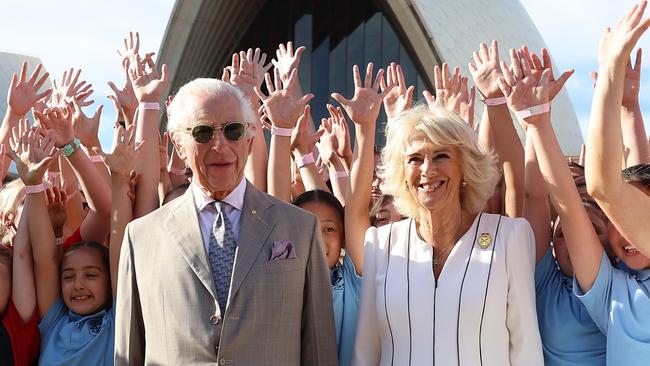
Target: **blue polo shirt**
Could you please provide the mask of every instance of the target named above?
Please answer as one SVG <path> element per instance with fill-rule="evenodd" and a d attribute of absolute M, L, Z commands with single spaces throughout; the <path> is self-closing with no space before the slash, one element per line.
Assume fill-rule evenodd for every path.
<path fill-rule="evenodd" d="M 572 279 L 564 275 L 559 268 L 552 253 L 552 249 L 550 248 L 536 266 L 535 272 L 536 302 L 539 330 L 542 341 L 545 365 L 552 366 L 606 365 L 606 337 L 598 328 L 581 302 L 572 292 Z"/>
<path fill-rule="evenodd" d="M 46 314 L 39 325 L 42 337 L 41 344 L 41 355 L 38 364 L 45 365 L 114 365 L 114 340 L 115 328 L 114 303 L 110 310 L 103 310 L 91 315 L 83 316 L 74 313 L 66 307 L 60 296 Z"/>
<path fill-rule="evenodd" d="M 577 282 L 574 277 L 573 290 L 585 306 L 596 324 L 607 337 L 607 365 L 624 365 L 628 366 L 639 365 L 647 366 L 650 361 L 650 270 L 635 271 L 631 274 L 613 267 L 603 251 L 600 267 L 595 281 L 591 289 L 583 294 Z"/>
<path fill-rule="evenodd" d="M 336 333 L 338 356 L 340 366 L 347 366 L 351 363 L 352 353 L 355 342 L 362 277 L 358 276 L 353 263 L 349 256 L 345 254 L 342 265 L 338 265 L 330 271 L 333 302 L 333 309 L 336 329 Z"/>

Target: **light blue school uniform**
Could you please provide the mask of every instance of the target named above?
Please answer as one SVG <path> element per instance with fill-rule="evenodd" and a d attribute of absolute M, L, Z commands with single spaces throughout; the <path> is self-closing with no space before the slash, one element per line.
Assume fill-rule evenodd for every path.
<path fill-rule="evenodd" d="M 74 313 L 67 308 L 60 296 L 46 314 L 39 324 L 39 329 L 41 333 L 41 352 L 39 364 L 44 365 L 114 365 L 114 345 L 115 324 L 114 303 L 110 310 L 103 310 L 91 315 L 83 316 Z"/>
<path fill-rule="evenodd" d="M 539 329 L 542 341 L 545 366 L 554 366 L 606 365 L 606 337 L 598 328 L 581 302 L 572 292 L 572 279 L 562 273 L 557 264 L 550 248 L 535 268 L 536 304 Z"/>
<path fill-rule="evenodd" d="M 349 256 L 345 254 L 342 265 L 338 265 L 330 271 L 333 302 L 333 308 L 336 330 L 336 334 L 339 364 L 341 366 L 347 366 L 351 363 L 352 354 L 355 342 L 362 278 L 356 274 L 355 266 Z"/>
<path fill-rule="evenodd" d="M 598 274 L 592 288 L 587 292 L 583 294 L 574 276 L 573 290 L 585 306 L 596 324 L 607 337 L 607 364 L 631 366 L 638 365 L 647 366 L 650 362 L 650 270 L 632 271 L 632 274 L 612 266 L 605 253 L 603 253 Z"/>

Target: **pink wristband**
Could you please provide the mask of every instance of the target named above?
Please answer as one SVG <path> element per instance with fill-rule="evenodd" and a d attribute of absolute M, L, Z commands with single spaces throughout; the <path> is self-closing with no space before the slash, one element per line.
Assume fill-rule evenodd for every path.
<path fill-rule="evenodd" d="M 25 190 L 26 194 L 35 194 L 40 193 L 46 190 L 45 184 L 43 183 L 39 183 L 41 184 L 30 186 L 25 185 Z"/>
<path fill-rule="evenodd" d="M 505 97 L 499 97 L 495 98 L 492 98 L 484 99 L 483 102 L 486 106 L 496 106 L 500 105 L 507 104 L 507 98 Z"/>
<path fill-rule="evenodd" d="M 523 120 L 524 119 L 528 117 L 537 115 L 549 112 L 551 107 L 551 104 L 547 102 L 547 103 L 529 107 L 525 109 L 521 110 L 515 112 L 518 117 L 519 118 Z"/>
<path fill-rule="evenodd" d="M 103 163 L 104 161 L 103 157 L 100 155 L 88 155 L 89 160 L 94 163 Z"/>
<path fill-rule="evenodd" d="M 271 134 L 274 135 L 279 136 L 290 137 L 292 134 L 293 129 L 289 128 L 280 128 L 273 126 L 272 126 L 271 130 Z"/>
<path fill-rule="evenodd" d="M 184 176 L 186 171 L 186 169 L 181 169 L 173 167 L 170 167 L 169 169 L 169 173 L 170 173 L 177 176 Z"/>
<path fill-rule="evenodd" d="M 296 159 L 297 166 L 299 169 L 309 164 L 311 164 L 315 163 L 315 160 L 312 152 L 308 154 L 304 155 Z"/>
<path fill-rule="evenodd" d="M 144 110 L 160 110 L 160 104 L 157 102 L 142 102 L 140 103 L 139 104 L 140 108 Z"/>
<path fill-rule="evenodd" d="M 336 171 L 334 176 L 339 179 L 344 178 L 350 177 L 347 171 Z"/>

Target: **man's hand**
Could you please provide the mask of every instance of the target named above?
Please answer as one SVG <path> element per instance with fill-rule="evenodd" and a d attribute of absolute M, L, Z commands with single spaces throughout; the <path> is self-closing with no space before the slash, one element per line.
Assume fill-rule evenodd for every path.
<path fill-rule="evenodd" d="M 11 159 L 16 163 L 16 167 L 19 175 L 24 184 L 30 186 L 37 185 L 43 182 L 43 177 L 50 163 L 58 156 L 58 152 L 54 147 L 54 134 L 51 130 L 41 139 L 40 135 L 31 129 L 27 120 L 20 120 L 18 128 L 14 127 L 9 141 L 11 149 L 9 151 Z"/>
<path fill-rule="evenodd" d="M 367 125 L 375 123 L 379 113 L 384 97 L 395 88 L 394 80 L 390 80 L 386 88 L 382 88 L 382 92 L 378 92 L 384 72 L 382 69 L 379 70 L 373 83 L 373 63 L 368 63 L 364 82 L 362 83 L 358 65 L 354 65 L 353 71 L 355 90 L 353 98 L 349 100 L 337 93 L 334 93 L 330 96 L 340 104 L 354 123 L 360 125 Z"/>
<path fill-rule="evenodd" d="M 61 148 L 73 141 L 75 137 L 72 122 L 72 116 L 73 114 L 71 106 L 68 104 L 61 108 L 55 107 L 51 109 L 46 109 L 41 113 L 35 110 L 35 115 L 40 122 L 42 127 L 52 134 L 52 138 L 56 147 Z"/>
<path fill-rule="evenodd" d="M 13 74 L 9 87 L 7 99 L 9 107 L 17 116 L 22 117 L 40 100 L 47 97 L 52 93 L 51 87 L 41 93 L 38 93 L 50 74 L 46 72 L 39 79 L 39 75 L 42 69 L 42 64 L 38 65 L 28 80 L 26 78 L 28 64 L 24 61 L 21 68 L 20 76 Z"/>
<path fill-rule="evenodd" d="M 313 94 L 307 94 L 298 99 L 294 98 L 290 91 L 298 82 L 297 72 L 296 68 L 292 71 L 288 83 L 283 85 L 282 84 L 278 69 L 274 69 L 274 83 L 268 73 L 265 74 L 266 85 L 269 95 L 267 96 L 260 91 L 258 87 L 254 87 L 254 91 L 263 103 L 263 114 L 271 121 L 272 125 L 278 128 L 294 128 L 303 110 L 309 101 L 313 98 Z"/>
<path fill-rule="evenodd" d="M 136 97 L 139 102 L 159 102 L 160 98 L 167 87 L 169 82 L 168 76 L 167 65 L 163 64 L 162 66 L 161 73 L 158 72 L 156 65 L 150 55 L 147 55 L 144 61 L 148 67 L 146 71 L 140 56 L 136 56 L 136 62 L 129 68 L 129 73 L 134 92 Z"/>
<path fill-rule="evenodd" d="M 389 120 L 396 115 L 412 107 L 413 95 L 415 89 L 414 85 L 407 88 L 405 78 L 401 66 L 393 62 L 388 67 L 386 71 L 386 79 L 388 80 L 388 84 L 394 84 L 395 86 L 384 98 L 383 102 L 385 111 Z M 382 91 L 387 88 L 386 81 L 382 78 L 380 79 Z"/>
<path fill-rule="evenodd" d="M 75 136 L 79 139 L 81 143 L 88 148 L 95 147 L 100 145 L 98 136 L 98 132 L 101 114 L 103 109 L 103 105 L 100 105 L 93 116 L 91 117 L 86 116 L 79 104 L 75 101 L 73 101 L 73 108 L 72 123 Z"/>

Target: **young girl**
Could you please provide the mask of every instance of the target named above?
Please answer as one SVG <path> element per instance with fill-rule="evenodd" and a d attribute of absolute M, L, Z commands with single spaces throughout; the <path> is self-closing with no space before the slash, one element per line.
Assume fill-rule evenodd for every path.
<path fill-rule="evenodd" d="M 11 141 L 13 155 L 20 177 L 26 186 L 25 213 L 29 218 L 29 232 L 32 241 L 37 304 L 42 320 L 39 326 L 42 336 L 40 363 L 50 365 L 106 365 L 113 364 L 114 342 L 114 295 L 117 287 L 116 276 L 122 232 L 130 217 L 130 203 L 127 194 L 129 173 L 133 165 L 134 155 L 133 128 L 126 132 L 121 127 L 116 134 L 114 154 L 103 156 L 111 171 L 112 190 L 114 197 L 112 230 L 110 250 L 100 243 L 83 241 L 72 246 L 64 255 L 59 264 L 54 233 L 50 224 L 44 195 L 43 176 L 46 169 L 56 155 L 54 145 L 65 145 L 59 131 L 52 129 L 41 139 L 38 134 L 25 129 L 19 134 L 15 133 Z M 64 112 L 57 108 L 39 116 L 43 125 L 69 124 L 70 112 L 69 106 Z M 68 160 L 75 159 L 77 165 L 89 167 L 86 172 L 93 172 L 94 168 L 82 150 L 76 149 L 66 156 Z M 125 205 L 129 205 L 129 210 L 124 209 Z"/>
<path fill-rule="evenodd" d="M 349 255 L 344 255 L 342 265 L 339 260 L 341 248 L 345 246 L 344 215 L 344 210 L 337 198 L 330 193 L 320 190 L 312 190 L 304 193 L 297 197 L 293 204 L 311 212 L 319 218 L 325 248 L 327 263 L 330 269 L 335 323 L 336 327 L 337 342 L 339 363 L 343 365 L 349 365 L 355 340 L 357 319 L 361 285 L 361 277 L 357 275 L 354 262 Z"/>

